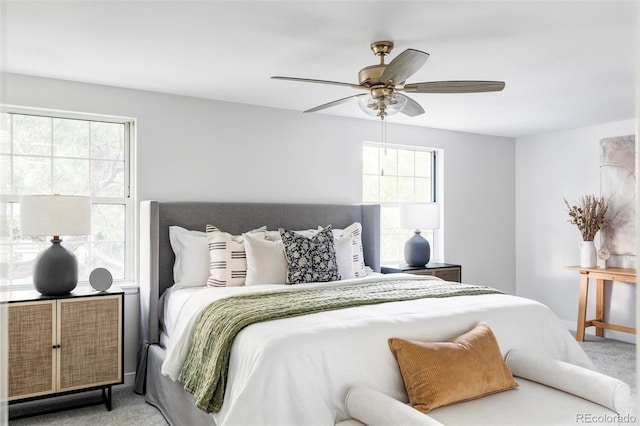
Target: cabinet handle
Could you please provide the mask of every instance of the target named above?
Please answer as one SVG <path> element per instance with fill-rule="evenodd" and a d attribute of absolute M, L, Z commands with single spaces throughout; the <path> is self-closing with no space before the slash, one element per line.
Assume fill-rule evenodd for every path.
<path fill-rule="evenodd" d="M 59 345 L 54 345 L 53 344 L 52 349 L 58 349 L 62 347 L 58 344 Z"/>

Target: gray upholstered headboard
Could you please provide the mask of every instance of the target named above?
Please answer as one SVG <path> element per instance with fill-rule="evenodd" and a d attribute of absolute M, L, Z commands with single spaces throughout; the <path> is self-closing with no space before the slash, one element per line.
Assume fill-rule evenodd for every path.
<path fill-rule="evenodd" d="M 142 201 L 140 208 L 140 300 L 141 316 L 140 345 L 136 378 L 136 392 L 143 392 L 146 373 L 146 360 L 148 345 L 158 343 L 159 339 L 159 299 L 163 292 L 173 284 L 173 271 L 174 255 L 170 245 L 168 229 L 170 225 L 176 225 L 189 229 L 204 230 L 207 224 L 212 224 L 228 233 L 237 234 L 265 225 L 274 230 L 280 227 L 291 229 L 307 229 L 330 224 L 335 228 L 344 228 L 356 221 L 361 223 L 365 263 L 375 271 L 380 271 L 380 205 L 298 204 L 196 202 L 170 202 Z"/>

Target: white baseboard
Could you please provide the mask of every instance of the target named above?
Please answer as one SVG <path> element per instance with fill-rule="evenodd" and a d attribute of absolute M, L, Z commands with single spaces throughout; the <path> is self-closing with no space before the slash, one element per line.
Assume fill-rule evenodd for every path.
<path fill-rule="evenodd" d="M 118 389 L 130 387 L 133 387 L 135 383 L 135 379 L 136 373 L 134 372 L 124 373 L 124 383 L 119 385 L 114 386 L 113 389 Z"/>
<path fill-rule="evenodd" d="M 636 335 L 632 334 L 619 332 L 611 330 L 605 330 L 604 336 L 607 338 L 620 341 L 629 343 L 636 344 Z M 575 321 L 571 321 L 565 320 L 560 319 L 560 322 L 570 331 L 576 332 L 577 327 Z M 595 327 L 590 327 L 585 330 L 585 334 L 595 336 Z"/>

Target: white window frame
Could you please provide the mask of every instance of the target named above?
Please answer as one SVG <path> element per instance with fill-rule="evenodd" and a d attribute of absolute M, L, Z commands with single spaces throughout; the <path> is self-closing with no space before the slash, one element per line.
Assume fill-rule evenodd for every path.
<path fill-rule="evenodd" d="M 421 146 L 398 144 L 383 144 L 379 142 L 364 141 L 362 145 L 363 148 L 367 146 L 378 148 L 379 150 L 390 149 L 427 152 L 431 153 L 431 198 L 431 202 L 441 202 L 440 192 L 442 187 L 441 182 L 442 177 L 440 171 L 441 163 L 441 150 L 439 149 Z M 441 237 L 442 227 L 438 230 L 430 230 L 423 233 L 428 233 L 427 239 L 431 240 L 432 245 L 431 250 L 431 261 L 437 260 L 442 255 L 441 244 Z M 401 237 L 404 233 L 398 225 L 399 233 L 398 259 L 381 259 L 382 264 L 404 263 L 404 258 L 402 248 L 405 242 Z M 381 208 L 388 207 L 398 207 L 407 202 L 396 202 L 379 201 L 380 197 L 378 195 L 378 201 L 373 201 L 377 204 L 381 204 Z M 362 171 L 362 177 L 370 174 Z M 363 194 L 363 202 L 371 202 L 368 200 L 364 200 L 364 192 Z M 384 235 L 381 228 L 381 236 Z M 379 163 L 381 169 L 381 160 Z"/>
<path fill-rule="evenodd" d="M 136 185 L 135 179 L 136 173 L 135 169 L 136 135 L 136 118 L 117 116 L 38 108 L 1 104 L 0 112 L 13 114 L 38 116 L 65 119 L 69 119 L 125 124 L 124 155 L 125 171 L 124 194 L 122 198 L 115 200 L 116 197 L 91 197 L 91 204 L 103 204 L 124 205 L 125 211 L 125 225 L 124 238 L 125 250 L 124 279 L 114 279 L 114 283 L 121 284 L 131 284 L 135 282 L 137 273 L 136 250 L 137 239 L 136 235 L 137 199 L 135 191 Z M 33 284 L 9 284 L 0 280 L 0 291 L 16 291 L 33 289 Z M 0 203 L 19 203 L 20 194 L 0 194 Z M 89 286 L 88 280 L 82 280 L 78 282 L 78 286 Z M 11 161 L 13 161 L 13 153 L 11 153 Z"/>

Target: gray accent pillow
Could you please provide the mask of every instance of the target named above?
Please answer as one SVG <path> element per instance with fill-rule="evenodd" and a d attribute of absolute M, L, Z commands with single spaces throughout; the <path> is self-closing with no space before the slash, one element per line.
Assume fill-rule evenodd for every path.
<path fill-rule="evenodd" d="M 283 242 L 285 255 L 288 263 L 287 274 L 287 284 L 294 284 L 312 282 L 322 282 L 335 281 L 340 279 L 336 257 L 334 242 L 331 225 L 329 225 L 310 238 L 305 237 L 291 230 L 278 228 Z"/>

